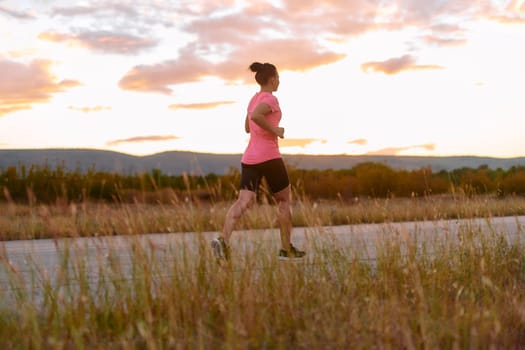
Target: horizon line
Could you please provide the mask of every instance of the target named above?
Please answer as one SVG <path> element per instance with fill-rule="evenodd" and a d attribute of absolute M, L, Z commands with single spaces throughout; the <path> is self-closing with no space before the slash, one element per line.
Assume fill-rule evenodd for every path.
<path fill-rule="evenodd" d="M 232 156 L 242 155 L 242 152 L 220 152 L 181 150 L 168 150 L 145 154 L 135 154 L 122 151 L 100 148 L 76 147 L 44 147 L 40 148 L 0 148 L 0 151 L 10 151 L 14 152 L 21 151 L 83 151 L 104 152 L 120 154 L 141 158 L 167 153 L 187 153 L 207 155 Z M 525 158 L 525 155 L 521 156 L 494 156 L 484 155 L 462 154 L 440 155 L 406 155 L 386 154 L 368 153 L 358 154 L 336 153 L 311 154 L 303 153 L 289 153 L 282 151 L 281 152 L 282 157 L 289 156 L 325 157 L 369 157 L 373 158 L 384 157 L 390 157 L 405 158 L 409 157 L 416 158 L 478 158 L 505 159 L 514 159 Z"/>

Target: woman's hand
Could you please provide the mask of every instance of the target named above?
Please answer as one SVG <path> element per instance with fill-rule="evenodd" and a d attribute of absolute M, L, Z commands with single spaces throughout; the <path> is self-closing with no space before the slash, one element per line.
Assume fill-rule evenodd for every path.
<path fill-rule="evenodd" d="M 275 134 L 280 138 L 284 138 L 284 134 L 285 130 L 283 127 L 276 127 L 274 131 Z"/>

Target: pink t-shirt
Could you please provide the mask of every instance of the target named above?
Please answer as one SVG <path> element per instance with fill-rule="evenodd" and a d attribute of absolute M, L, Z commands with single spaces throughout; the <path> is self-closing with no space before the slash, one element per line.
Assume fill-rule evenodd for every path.
<path fill-rule="evenodd" d="M 249 117 L 251 114 L 260 103 L 265 103 L 271 108 L 271 112 L 266 115 L 267 121 L 273 126 L 278 127 L 282 115 L 277 98 L 269 92 L 258 92 L 251 99 L 247 109 L 249 121 L 250 137 L 249 143 L 243 155 L 241 162 L 245 164 L 256 164 L 281 157 L 278 144 L 278 139 L 276 135 L 270 132 L 265 130 L 258 125 Z"/>

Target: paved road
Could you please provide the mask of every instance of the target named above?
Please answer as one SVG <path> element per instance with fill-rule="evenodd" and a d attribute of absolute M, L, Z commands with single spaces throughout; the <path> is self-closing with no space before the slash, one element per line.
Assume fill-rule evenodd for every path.
<path fill-rule="evenodd" d="M 41 297 L 43 281 L 50 281 L 52 285 L 69 282 L 83 278 L 80 274 L 84 273 L 92 283 L 97 283 L 100 270 L 108 268 L 113 262 L 118 261 L 123 280 L 132 276 L 132 256 L 143 254 L 156 260 L 160 266 L 173 267 L 173 259 L 187 259 L 209 253 L 209 241 L 218 233 L 214 232 L 190 233 L 156 234 L 86 238 L 52 239 L 0 242 L 0 306 L 10 304 L 14 296 L 20 290 L 35 294 L 37 299 Z M 425 245 L 426 251 L 431 253 L 432 246 L 441 241 L 457 242 L 462 232 L 470 232 L 503 235 L 510 243 L 525 238 L 525 216 L 481 219 L 428 221 L 413 222 L 298 228 L 293 228 L 292 239 L 295 245 L 308 250 L 307 261 L 314 261 L 319 248 L 328 246 L 332 249 L 350 249 L 360 259 L 368 261 L 373 265 L 376 258 L 376 249 L 383 244 L 397 240 L 402 243 L 414 243 L 420 246 Z M 279 234 L 277 229 L 236 231 L 232 238 L 232 250 L 240 257 L 244 254 L 266 254 L 271 257 L 276 254 L 279 247 Z M 71 272 L 66 282 L 64 278 L 64 266 Z M 174 271 L 165 271 L 168 275 Z"/>

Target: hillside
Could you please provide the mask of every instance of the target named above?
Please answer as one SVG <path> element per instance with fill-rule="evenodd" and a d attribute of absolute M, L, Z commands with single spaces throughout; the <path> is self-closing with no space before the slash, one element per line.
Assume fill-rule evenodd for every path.
<path fill-rule="evenodd" d="M 60 164 L 69 170 L 79 170 L 83 172 L 92 169 L 99 171 L 129 174 L 157 169 L 167 174 L 177 175 L 185 172 L 195 174 L 204 174 L 215 173 L 220 175 L 228 172 L 231 167 L 238 168 L 241 154 L 211 154 L 175 151 L 166 152 L 145 156 L 135 156 L 109 151 L 82 149 L 42 149 L 40 150 L 0 150 L 0 169 L 4 170 L 10 166 L 48 165 L 53 168 Z M 364 162 L 374 162 L 386 164 L 394 169 L 403 169 L 410 170 L 430 166 L 433 171 L 450 170 L 466 167 L 476 168 L 482 165 L 486 165 L 494 170 L 498 168 L 507 169 L 513 166 L 525 165 L 525 157 L 515 158 L 498 158 L 465 156 L 443 157 L 389 156 L 358 156 L 336 155 L 322 156 L 300 155 L 282 155 L 286 162 L 294 167 L 304 169 L 338 169 L 351 168 L 357 164 Z"/>

